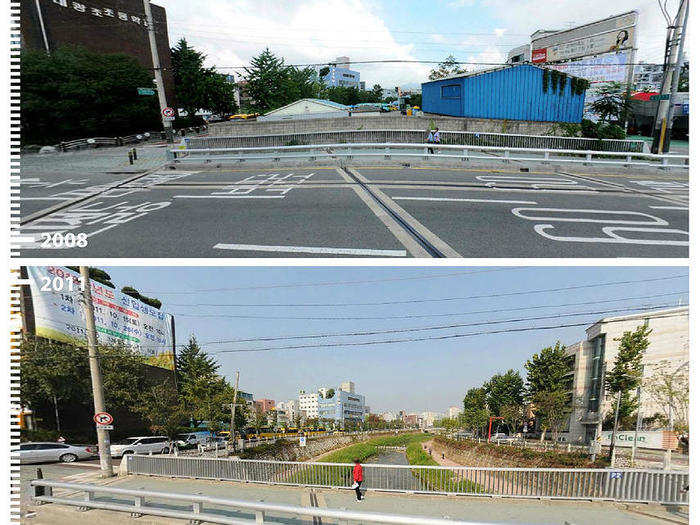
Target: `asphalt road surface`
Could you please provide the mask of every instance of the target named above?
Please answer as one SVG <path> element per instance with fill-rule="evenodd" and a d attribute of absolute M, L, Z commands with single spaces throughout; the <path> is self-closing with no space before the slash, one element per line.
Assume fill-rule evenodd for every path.
<path fill-rule="evenodd" d="M 135 173 L 91 173 L 78 178 L 64 171 L 26 176 L 20 188 L 21 235 L 12 254 L 27 257 L 401 257 L 688 257 L 688 172 L 633 169 L 606 172 L 551 166 L 523 171 L 519 167 L 493 163 L 493 167 L 463 168 L 400 166 L 341 168 L 330 166 L 295 168 L 158 168 Z M 56 234 L 85 233 L 87 247 L 64 247 Z"/>

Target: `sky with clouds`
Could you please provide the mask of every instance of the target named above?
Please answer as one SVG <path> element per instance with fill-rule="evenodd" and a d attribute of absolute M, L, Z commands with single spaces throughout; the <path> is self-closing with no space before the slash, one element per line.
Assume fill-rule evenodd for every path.
<path fill-rule="evenodd" d="M 207 65 L 217 66 L 222 73 L 243 72 L 229 67 L 247 65 L 251 58 L 267 47 L 291 64 L 326 62 L 347 55 L 353 60 L 441 60 L 451 53 L 460 61 L 479 62 L 503 62 L 509 48 L 529 42 L 529 35 L 538 29 L 564 29 L 632 10 L 639 11 L 638 60 L 653 62 L 662 62 L 666 23 L 655 0 L 503 0 L 406 0 L 401 2 L 389 0 L 208 0 L 204 2 L 192 2 L 188 0 L 154 0 L 167 8 L 169 37 L 172 46 L 182 37 L 207 55 Z M 385 87 L 417 85 L 426 80 L 432 64 L 374 64 L 352 66 L 370 86 L 378 83 Z M 679 0 L 668 0 L 668 9 L 675 12 Z"/>

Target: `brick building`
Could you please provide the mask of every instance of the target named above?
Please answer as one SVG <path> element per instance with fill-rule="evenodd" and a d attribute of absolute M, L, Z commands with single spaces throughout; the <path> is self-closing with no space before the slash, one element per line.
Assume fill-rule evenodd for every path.
<path fill-rule="evenodd" d="M 148 29 L 142 0 L 83 0 L 79 1 L 67 0 L 20 0 L 20 28 L 22 48 L 51 51 L 63 46 L 80 46 L 97 53 L 123 53 L 134 57 L 147 69 L 152 70 L 153 65 L 148 36 Z M 150 4 L 154 22 L 158 52 L 163 73 L 166 97 L 170 106 L 175 105 L 173 72 L 171 66 L 166 10 L 161 6 Z"/>

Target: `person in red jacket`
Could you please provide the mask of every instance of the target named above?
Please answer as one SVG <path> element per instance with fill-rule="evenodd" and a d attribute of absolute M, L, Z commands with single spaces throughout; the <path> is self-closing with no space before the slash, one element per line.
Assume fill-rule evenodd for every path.
<path fill-rule="evenodd" d="M 355 465 L 353 469 L 353 480 L 354 482 L 353 487 L 356 493 L 357 501 L 360 501 L 364 499 L 361 492 L 360 488 L 363 481 L 363 469 L 360 463 L 360 459 L 354 459 Z"/>

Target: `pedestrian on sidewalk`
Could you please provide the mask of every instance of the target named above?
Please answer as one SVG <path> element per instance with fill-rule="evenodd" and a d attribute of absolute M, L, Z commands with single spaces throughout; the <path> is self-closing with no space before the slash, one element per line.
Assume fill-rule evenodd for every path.
<path fill-rule="evenodd" d="M 359 459 L 354 459 L 355 465 L 353 469 L 353 482 L 352 488 L 355 490 L 357 501 L 362 501 L 364 498 L 360 488 L 363 481 L 363 468 L 361 464 Z"/>
<path fill-rule="evenodd" d="M 433 130 L 429 130 L 428 138 L 427 140 L 429 144 L 438 144 L 440 141 L 440 135 L 439 130 L 437 127 Z M 428 147 L 428 150 L 430 154 L 434 154 L 434 150 L 433 147 Z"/>

